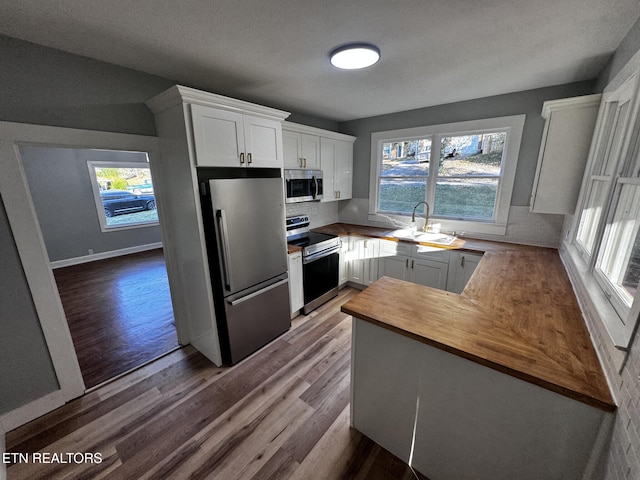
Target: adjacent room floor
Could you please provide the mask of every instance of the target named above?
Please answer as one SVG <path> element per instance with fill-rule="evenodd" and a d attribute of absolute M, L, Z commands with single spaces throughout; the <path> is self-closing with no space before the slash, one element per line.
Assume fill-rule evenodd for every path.
<path fill-rule="evenodd" d="M 7 452 L 70 452 L 99 453 L 101 461 L 70 464 L 17 463 L 8 467 L 9 479 L 18 480 L 85 478 L 150 479 L 231 479 L 235 480 L 310 479 L 425 480 L 424 476 L 413 473 L 407 465 L 349 426 L 351 317 L 339 311 L 341 305 L 358 292 L 348 287 L 337 297 L 307 316 L 296 317 L 289 331 L 234 367 L 218 368 L 189 346 L 103 386 L 53 412 L 7 434 Z"/>
<path fill-rule="evenodd" d="M 91 388 L 167 353 L 178 347 L 178 343 L 162 248 L 139 253 L 56 269 L 54 274 L 86 387 Z"/>

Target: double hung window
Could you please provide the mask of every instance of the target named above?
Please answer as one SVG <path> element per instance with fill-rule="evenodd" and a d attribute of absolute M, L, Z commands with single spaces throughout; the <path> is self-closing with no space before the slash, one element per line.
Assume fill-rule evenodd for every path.
<path fill-rule="evenodd" d="M 615 313 L 601 316 L 616 345 L 626 347 L 638 315 L 632 311 L 640 276 L 640 240 L 637 235 L 640 228 L 640 143 L 638 139 L 638 79 L 635 75 L 613 92 L 604 94 L 588 164 L 583 183 L 581 198 L 576 216 L 574 244 L 586 267 L 587 275 L 592 275 L 596 286 L 608 300 Z"/>
<path fill-rule="evenodd" d="M 370 215 L 374 217 L 404 216 L 411 215 L 416 204 L 418 213 L 425 213 L 425 201 L 430 207 L 430 217 L 448 229 L 504 234 L 525 115 L 515 116 L 373 133 L 372 141 Z"/>

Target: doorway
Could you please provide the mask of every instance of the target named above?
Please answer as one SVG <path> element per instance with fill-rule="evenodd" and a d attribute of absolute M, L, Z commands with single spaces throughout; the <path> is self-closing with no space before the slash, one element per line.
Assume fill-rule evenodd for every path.
<path fill-rule="evenodd" d="M 145 152 L 43 146 L 39 145 L 19 145 L 19 151 L 38 222 L 53 272 L 85 386 L 89 389 L 151 361 L 177 348 L 178 344 L 162 247 L 161 233 L 148 158 Z"/>

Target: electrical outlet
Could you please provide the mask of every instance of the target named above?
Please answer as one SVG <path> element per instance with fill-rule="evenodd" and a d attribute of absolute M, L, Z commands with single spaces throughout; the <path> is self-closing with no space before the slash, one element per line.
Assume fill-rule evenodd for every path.
<path fill-rule="evenodd" d="M 88 254 L 93 255 L 91 254 L 95 254 L 94 253 L 93 249 L 88 249 Z"/>

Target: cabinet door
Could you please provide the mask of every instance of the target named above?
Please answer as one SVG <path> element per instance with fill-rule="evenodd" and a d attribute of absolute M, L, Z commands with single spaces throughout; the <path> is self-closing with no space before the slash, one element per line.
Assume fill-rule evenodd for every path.
<path fill-rule="evenodd" d="M 341 248 L 339 254 L 339 286 L 344 285 L 349 279 L 349 241 L 348 236 L 340 239 L 341 244 Z"/>
<path fill-rule="evenodd" d="M 245 115 L 243 117 L 245 141 L 246 166 L 283 168 L 282 135 L 281 123 L 277 121 Z"/>
<path fill-rule="evenodd" d="M 335 175 L 336 143 L 334 140 L 322 137 L 320 140 L 321 168 L 323 172 L 323 183 L 324 189 L 322 202 L 334 201 L 337 200 L 337 193 L 334 179 Z"/>
<path fill-rule="evenodd" d="M 282 131 L 283 145 L 284 167 L 287 168 L 291 168 L 295 169 L 303 167 L 302 157 L 301 136 L 299 133 L 284 130 Z"/>
<path fill-rule="evenodd" d="M 229 166 L 234 167 L 241 166 L 240 160 L 244 150 L 245 141 L 242 115 L 234 112 L 225 111 L 199 105 L 191 105 L 192 122 L 197 166 Z"/>
<path fill-rule="evenodd" d="M 385 276 L 402 280 L 406 279 L 407 274 L 411 259 L 406 256 L 397 255 L 393 256 L 386 256 L 382 255 L 379 260 L 379 277 Z"/>
<path fill-rule="evenodd" d="M 303 295 L 303 282 L 302 259 L 302 252 L 297 252 L 288 255 L 289 279 L 290 303 L 292 316 L 300 310 L 304 306 Z"/>
<path fill-rule="evenodd" d="M 544 129 L 530 205 L 531 211 L 536 213 L 567 214 L 574 213 L 593 134 L 598 111 L 600 94 L 576 98 L 565 106 L 567 99 L 545 102 L 545 109 L 549 109 Z"/>
<path fill-rule="evenodd" d="M 447 285 L 448 263 L 440 262 L 421 258 L 419 259 L 410 259 L 410 276 L 409 281 L 426 286 L 445 290 Z"/>
<path fill-rule="evenodd" d="M 379 240 L 375 239 L 366 239 L 363 241 L 364 261 L 364 269 L 363 276 L 365 285 L 372 285 L 378 278 L 379 254 Z"/>
<path fill-rule="evenodd" d="M 482 257 L 482 255 L 468 253 L 466 252 L 451 252 L 447 282 L 447 291 L 455 293 L 461 293 L 471 277 Z"/>
<path fill-rule="evenodd" d="M 348 274 L 349 281 L 359 284 L 364 284 L 364 261 L 363 256 L 364 240 L 360 237 L 349 237 L 349 259 Z"/>
<path fill-rule="evenodd" d="M 321 164 L 320 159 L 320 137 L 303 133 L 300 135 L 301 139 L 300 143 L 301 147 L 301 155 L 303 162 L 303 168 L 312 169 L 320 169 Z"/>
<path fill-rule="evenodd" d="M 343 141 L 336 141 L 335 150 L 334 185 L 334 189 L 337 193 L 337 199 L 340 200 L 348 199 L 352 198 L 352 183 L 353 161 L 353 145 L 351 142 Z"/>

